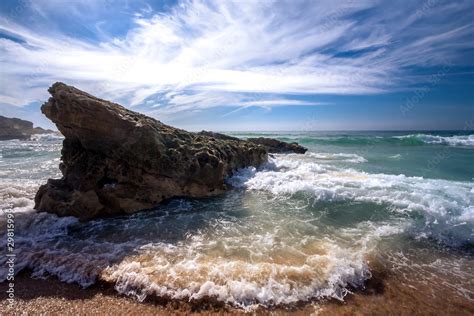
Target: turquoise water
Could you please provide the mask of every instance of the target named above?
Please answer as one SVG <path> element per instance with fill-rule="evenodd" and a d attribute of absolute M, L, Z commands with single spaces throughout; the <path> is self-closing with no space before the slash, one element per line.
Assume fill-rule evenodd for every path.
<path fill-rule="evenodd" d="M 409 176 L 417 176 L 435 179 L 444 179 L 462 181 L 472 181 L 474 177 L 474 135 L 470 131 L 392 132 L 383 132 L 291 132 L 249 133 L 233 132 L 228 134 L 244 138 L 249 137 L 272 137 L 289 142 L 295 141 L 315 152 L 356 154 L 365 158 L 367 162 L 356 166 L 361 170 L 373 173 L 402 174 Z"/>
<path fill-rule="evenodd" d="M 47 277 L 53 275 L 66 282 L 75 282 L 87 287 L 101 279 L 114 284 L 117 291 L 142 300 L 149 296 L 194 300 L 210 297 L 244 309 L 309 301 L 322 298 L 344 299 L 350 289 L 362 287 L 364 282 L 371 277 L 374 262 L 398 277 L 401 286 L 428 286 L 433 299 L 442 299 L 444 295 L 456 296 L 470 303 L 474 301 L 472 278 L 474 271 L 473 235 L 474 221 L 474 132 L 340 132 L 228 133 L 240 137 L 268 136 L 287 141 L 296 141 L 310 149 L 305 155 L 288 154 L 273 155 L 264 167 L 241 169 L 226 181 L 232 189 L 220 196 L 207 199 L 175 199 L 150 211 L 127 216 L 81 222 L 71 217 L 59 218 L 51 214 L 33 212 L 33 198 L 38 187 L 49 177 L 58 177 L 61 138 L 45 137 L 31 141 L 0 141 L 0 209 L 15 212 L 18 272 L 29 267 L 35 277 Z M 0 261 L 0 280 L 6 275 L 3 257 Z"/>

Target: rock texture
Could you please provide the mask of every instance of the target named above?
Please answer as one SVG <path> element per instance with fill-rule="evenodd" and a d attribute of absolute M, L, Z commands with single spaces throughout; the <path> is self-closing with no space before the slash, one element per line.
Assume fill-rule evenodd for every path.
<path fill-rule="evenodd" d="M 250 138 L 246 139 L 246 141 L 260 145 L 265 147 L 269 153 L 293 153 L 304 154 L 308 149 L 304 147 L 295 142 L 289 143 L 270 138 L 260 137 L 258 138 Z M 238 138 L 219 133 L 208 131 L 202 131 L 197 134 L 208 136 L 217 139 L 230 140 L 234 140 L 239 141 L 240 139 Z"/>
<path fill-rule="evenodd" d="M 262 145 L 266 147 L 269 153 L 287 153 L 291 152 L 295 153 L 304 154 L 308 149 L 304 147 L 295 142 L 289 143 L 284 142 L 270 138 L 260 137 L 258 138 L 248 138 L 247 141 L 257 144 Z"/>
<path fill-rule="evenodd" d="M 17 139 L 24 140 L 29 139 L 32 135 L 36 134 L 53 133 L 53 131 L 44 129 L 39 127 L 34 128 L 32 122 L 24 120 L 17 118 L 8 118 L 0 115 L 0 140 L 6 140 Z"/>
<path fill-rule="evenodd" d="M 42 112 L 54 122 L 65 138 L 63 143 L 61 169 L 63 175 L 62 179 L 50 180 L 38 190 L 35 199 L 35 208 L 40 211 L 48 211 L 62 216 L 71 215 L 85 219 L 100 216 L 123 213 L 129 213 L 151 208 L 162 201 L 174 197 L 204 197 L 216 195 L 224 191 L 226 187 L 224 180 L 235 169 L 250 166 L 257 166 L 268 160 L 266 147 L 237 139 L 222 139 L 188 132 L 168 126 L 150 117 L 128 110 L 117 104 L 100 99 L 63 83 L 55 83 L 49 90 L 52 96 L 41 108 Z"/>
<path fill-rule="evenodd" d="M 231 140 L 240 141 L 241 139 L 223 134 L 210 131 L 206 131 L 204 130 L 196 134 L 200 135 L 207 136 L 212 138 L 226 140 Z"/>

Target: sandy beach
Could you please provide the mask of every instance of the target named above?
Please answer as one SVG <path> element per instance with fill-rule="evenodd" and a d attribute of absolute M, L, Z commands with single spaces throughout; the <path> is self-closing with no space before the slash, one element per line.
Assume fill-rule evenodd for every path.
<path fill-rule="evenodd" d="M 32 279 L 27 271 L 17 276 L 15 280 L 15 304 L 13 308 L 8 308 L 5 291 L 6 283 L 0 283 L 0 314 L 5 315 L 17 315 L 21 314 L 36 315 L 44 314 L 53 315 L 149 315 L 154 314 L 167 315 L 171 314 L 176 315 L 190 314 L 197 315 L 244 315 L 249 313 L 220 303 L 204 302 L 191 302 L 171 300 L 148 300 L 141 302 L 119 294 L 109 284 L 101 283 L 85 289 L 75 284 L 69 284 L 61 282 L 55 278 L 41 279 Z M 344 303 L 336 300 L 324 301 L 315 301 L 298 305 L 280 307 L 272 309 L 260 308 L 249 312 L 260 315 L 417 315 L 474 315 L 474 304 L 467 299 L 462 298 L 446 289 L 436 292 L 423 288 L 422 284 L 407 286 L 401 283 L 399 278 L 393 273 L 374 271 L 373 278 L 366 283 L 365 289 L 355 291 L 347 296 Z"/>

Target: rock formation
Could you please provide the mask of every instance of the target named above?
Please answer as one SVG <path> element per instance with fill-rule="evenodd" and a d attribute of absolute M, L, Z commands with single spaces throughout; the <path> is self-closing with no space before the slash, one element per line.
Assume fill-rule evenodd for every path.
<path fill-rule="evenodd" d="M 35 208 L 40 211 L 52 212 L 62 216 L 73 215 L 82 218 L 89 218 L 111 214 L 128 213 L 150 208 L 168 198 L 181 196 L 194 197 L 203 197 L 215 195 L 224 191 L 226 187 L 224 180 L 233 170 L 248 166 L 256 166 L 266 161 L 267 155 L 265 148 L 252 143 L 240 141 L 225 141 L 191 133 L 168 126 L 150 117 L 128 110 L 117 104 L 99 99 L 75 88 L 61 83 L 56 83 L 49 90 L 52 96 L 41 108 L 43 113 L 54 122 L 65 138 L 63 144 L 61 170 L 64 178 L 56 180 L 51 179 L 39 189 L 35 198 Z"/>
<path fill-rule="evenodd" d="M 265 147 L 269 153 L 296 153 L 303 154 L 308 150 L 304 147 L 295 142 L 289 143 L 270 138 L 260 137 L 258 138 L 250 138 L 246 139 L 246 141 L 261 145 Z M 197 134 L 207 136 L 218 139 L 229 140 L 241 140 L 238 138 L 219 133 L 208 131 L 202 131 Z"/>
<path fill-rule="evenodd" d="M 39 127 L 34 128 L 32 122 L 24 120 L 17 118 L 8 118 L 0 115 L 0 140 L 8 140 L 15 139 L 24 140 L 29 139 L 32 135 L 36 134 L 53 133 L 53 131 L 44 129 Z"/>
<path fill-rule="evenodd" d="M 246 141 L 265 146 L 269 153 L 288 153 L 292 152 L 295 153 L 304 154 L 308 149 L 304 147 L 295 142 L 289 143 L 284 142 L 270 138 L 260 137 L 258 138 L 248 138 Z"/>
<path fill-rule="evenodd" d="M 62 179 L 49 179 L 47 183 L 41 186 L 35 197 L 35 208 L 40 211 L 52 212 L 62 216 L 76 216 L 83 219 L 122 213 L 130 213 L 150 208 L 167 199 L 174 197 L 206 197 L 218 194 L 226 190 L 225 178 L 238 168 L 260 165 L 267 160 L 267 150 L 265 146 L 231 137 L 215 137 L 211 134 L 193 133 L 168 126 L 154 119 L 127 109 L 117 104 L 97 98 L 73 87 L 60 83 L 55 83 L 49 90 L 52 96 L 41 108 L 42 112 L 55 123 L 59 130 L 65 137 L 63 143 L 61 169 L 63 175 Z"/>
<path fill-rule="evenodd" d="M 203 131 L 196 133 L 199 135 L 207 136 L 212 138 L 226 140 L 234 140 L 238 141 L 241 139 L 234 137 L 223 134 L 210 131 L 207 131 L 203 130 Z"/>

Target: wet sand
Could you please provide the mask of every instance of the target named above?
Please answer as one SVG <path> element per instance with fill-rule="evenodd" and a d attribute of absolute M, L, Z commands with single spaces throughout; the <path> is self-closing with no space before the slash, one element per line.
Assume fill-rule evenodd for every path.
<path fill-rule="evenodd" d="M 142 303 L 128 297 L 117 294 L 111 285 L 103 283 L 84 289 L 75 284 L 66 284 L 52 277 L 48 279 L 32 279 L 27 271 L 17 276 L 15 280 L 15 306 L 11 309 L 7 309 L 6 292 L 6 283 L 0 284 L 0 315 L 17 315 L 21 314 L 36 315 L 40 314 L 57 315 L 143 315 L 158 314 L 163 315 L 174 314 L 221 315 L 225 314 L 242 315 L 246 314 L 241 310 L 220 304 L 202 301 L 191 303 L 182 301 L 164 300 L 148 300 Z M 449 289 L 443 289 L 442 292 L 436 293 L 420 284 L 405 286 L 398 276 L 387 272 L 379 272 L 375 271 L 372 279 L 367 282 L 365 288 L 347 296 L 343 303 L 336 300 L 324 301 L 316 301 L 293 306 L 281 307 L 274 309 L 259 309 L 253 312 L 263 315 L 405 315 L 474 315 L 474 301 L 449 292 Z"/>

